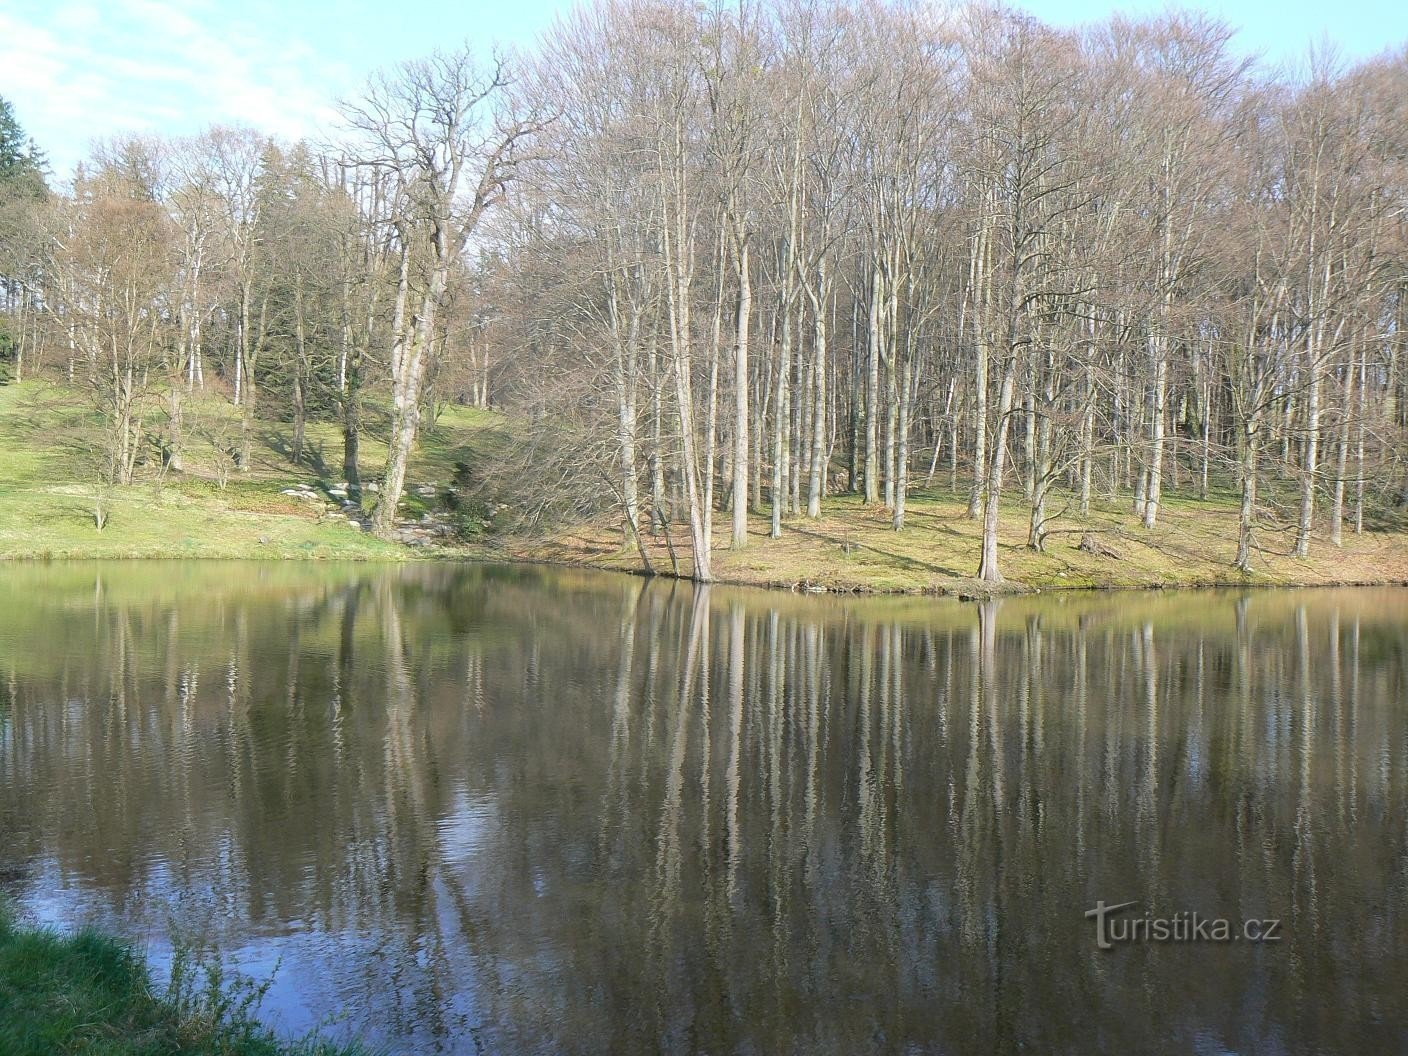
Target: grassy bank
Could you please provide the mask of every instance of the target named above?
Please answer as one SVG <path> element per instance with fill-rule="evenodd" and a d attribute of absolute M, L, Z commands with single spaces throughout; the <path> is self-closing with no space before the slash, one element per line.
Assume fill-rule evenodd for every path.
<path fill-rule="evenodd" d="M 1408 581 L 1408 536 L 1396 529 L 1355 534 L 1346 529 L 1343 548 L 1317 537 L 1306 560 L 1292 555 L 1293 532 L 1268 526 L 1258 531 L 1253 573 L 1245 575 L 1232 568 L 1237 538 L 1237 502 L 1232 493 L 1214 494 L 1204 501 L 1167 493 L 1157 528 L 1144 530 L 1124 502 L 1097 504 L 1088 517 L 1080 517 L 1071 506 L 1053 518 L 1043 552 L 1027 547 L 1027 508 L 1019 493 L 1003 512 L 999 559 L 1008 590 L 1170 587 L 1224 585 L 1311 585 L 1399 583 Z M 849 495 L 828 497 L 820 519 L 793 518 L 784 522 L 782 536 L 772 540 L 766 518 L 751 517 L 747 548 L 730 550 L 726 515 L 716 518 L 714 573 L 720 582 L 785 588 L 883 592 L 981 594 L 989 590 L 973 578 L 980 555 L 980 524 L 968 517 L 964 499 L 943 488 L 911 494 L 905 530 L 893 531 L 888 511 Z M 508 540 L 502 547 L 508 557 L 635 571 L 641 568 L 640 556 L 615 528 L 586 526 L 531 540 Z M 654 537 L 647 548 L 658 572 L 673 568 L 663 537 Z M 680 566 L 689 568 L 688 536 L 678 530 L 671 538 Z M 1079 548 L 1086 537 L 1098 543 L 1093 552 Z M 1062 510 L 1063 496 L 1056 495 L 1051 509 Z"/>
<path fill-rule="evenodd" d="M 0 1052 L 7 1056 L 263 1056 L 354 1056 L 358 1049 L 312 1040 L 284 1044 L 252 1017 L 259 989 L 223 979 L 217 971 L 178 966 L 170 986 L 158 991 L 141 959 L 129 946 L 88 929 L 69 935 L 18 926 L 9 910 L 0 905 Z"/>
<path fill-rule="evenodd" d="M 238 439 L 238 412 L 221 396 L 192 399 L 186 409 L 187 439 L 183 472 L 161 472 L 149 462 L 139 483 L 99 493 L 95 461 L 101 440 L 99 420 L 76 391 L 40 379 L 0 386 L 0 558 L 220 558 L 398 560 L 413 555 L 410 547 L 372 537 L 342 515 L 332 491 L 340 481 L 340 433 L 328 423 L 310 423 L 307 450 L 301 465 L 290 461 L 290 424 L 258 422 L 255 434 L 250 470 L 229 470 L 222 487 L 220 450 Z M 443 483 L 451 478 L 456 462 L 471 456 L 464 443 L 485 425 L 486 413 L 458 407 L 447 410 L 437 428 L 429 430 L 408 473 L 408 481 Z M 362 472 L 368 477 L 380 474 L 386 448 L 372 411 L 372 425 L 363 441 Z M 418 517 L 421 497 L 409 487 L 403 514 Z M 93 510 L 101 498 L 108 511 L 107 525 L 99 531 Z M 283 494 L 299 483 L 307 486 L 304 497 Z"/>
<path fill-rule="evenodd" d="M 188 401 L 184 470 L 163 473 L 148 463 L 141 483 L 104 494 L 110 520 L 101 532 L 94 522 L 93 452 L 100 440 L 99 421 L 77 391 L 41 379 L 0 386 L 0 558 L 224 558 L 390 560 L 429 555 L 534 560 L 638 572 L 641 558 L 614 523 L 575 525 L 530 538 L 495 535 L 487 521 L 473 520 L 474 546 L 457 545 L 439 535 L 412 541 L 436 545 L 413 547 L 372 537 L 345 516 L 338 503 L 341 433 L 330 423 L 309 423 L 304 459 L 291 461 L 291 423 L 259 421 L 249 470 L 221 473 L 221 454 L 239 435 L 238 410 L 217 394 Z M 1096 504 L 1087 518 L 1079 516 L 1071 496 L 1053 495 L 1049 538 L 1040 553 L 1027 547 L 1027 509 L 1017 487 L 1003 513 L 1000 556 L 1008 590 L 1223 585 L 1310 585 L 1408 582 L 1408 535 L 1399 521 L 1381 516 L 1362 536 L 1346 531 L 1343 548 L 1330 546 L 1322 528 L 1305 560 L 1292 555 L 1293 531 L 1267 517 L 1259 526 L 1253 573 L 1245 576 L 1232 568 L 1237 532 L 1237 495 L 1224 490 L 1199 501 L 1176 487 L 1166 490 L 1158 528 L 1146 531 L 1130 512 L 1127 497 Z M 967 517 L 965 498 L 941 487 L 911 493 L 906 530 L 893 532 L 888 511 L 845 494 L 826 498 L 821 519 L 788 518 L 780 539 L 770 539 L 766 517 L 752 517 L 748 547 L 730 550 L 725 513 L 715 517 L 715 575 L 721 582 L 790 588 L 919 593 L 985 593 L 972 576 L 979 562 L 979 523 Z M 489 412 L 451 406 L 423 435 L 409 472 L 401 514 L 411 524 L 431 509 L 443 524 L 455 515 L 441 499 L 461 466 L 476 476 L 492 456 L 504 419 Z M 687 533 L 677 526 L 671 537 L 674 561 L 662 535 L 647 540 L 651 559 L 659 572 L 691 569 Z M 361 461 L 365 479 L 380 474 L 385 451 L 384 416 L 369 407 Z M 1292 483 L 1263 481 L 1264 504 L 1293 506 Z"/>

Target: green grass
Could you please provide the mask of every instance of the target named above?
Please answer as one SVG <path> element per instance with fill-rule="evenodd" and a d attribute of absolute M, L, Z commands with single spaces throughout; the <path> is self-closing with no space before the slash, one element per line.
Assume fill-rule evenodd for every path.
<path fill-rule="evenodd" d="M 214 966 L 199 966 L 178 955 L 171 984 L 159 992 L 141 958 L 126 944 L 88 929 L 65 935 L 49 930 L 18 927 L 10 910 L 0 905 L 0 1052 L 7 1056 L 177 1056 L 182 1053 L 209 1056 L 349 1056 L 362 1050 L 311 1039 L 282 1043 L 253 1017 L 263 990 L 250 982 L 226 977 Z"/>
<path fill-rule="evenodd" d="M 290 424 L 258 421 L 251 468 L 230 472 L 225 488 L 219 487 L 215 438 L 234 443 L 238 436 L 238 411 L 219 395 L 190 399 L 185 412 L 188 439 L 184 472 L 162 474 L 149 462 L 134 485 L 112 489 L 107 498 L 109 523 L 99 532 L 93 513 L 99 494 L 93 466 L 101 436 L 100 421 L 77 391 L 41 379 L 0 386 L 0 558 L 242 558 L 356 560 L 399 560 L 411 555 L 407 547 L 373 537 L 345 521 L 326 516 L 330 507 L 282 495 L 280 491 L 302 481 L 324 491 L 341 480 L 341 433 L 334 423 L 310 423 L 307 433 L 308 457 L 297 466 L 288 459 Z M 475 458 L 474 436 L 495 422 L 492 413 L 451 406 L 425 435 L 408 473 L 408 483 L 448 484 L 457 462 Z M 385 439 L 373 428 L 363 437 L 361 466 L 364 477 L 375 477 L 384 469 Z M 424 501 L 409 487 L 404 515 L 417 516 Z"/>

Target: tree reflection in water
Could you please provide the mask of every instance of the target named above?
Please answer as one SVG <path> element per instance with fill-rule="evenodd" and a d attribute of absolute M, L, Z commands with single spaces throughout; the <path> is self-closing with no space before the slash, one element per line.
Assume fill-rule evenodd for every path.
<path fill-rule="evenodd" d="M 1191 1052 L 1397 1051 L 1407 1045 L 1408 743 L 1403 713 L 1408 590 L 1016 598 L 978 604 L 909 599 L 818 599 L 525 568 L 83 564 L 0 569 L 0 875 L 31 910 L 60 923 L 91 917 L 146 941 L 159 961 L 173 930 L 207 937 L 248 971 L 280 967 L 265 1010 L 293 1032 L 340 1012 L 342 1029 L 413 1052 Z M 1141 944 L 1099 954 L 1085 910 L 1098 901 L 1138 900 L 1142 911 L 1283 919 L 1281 944 Z"/>

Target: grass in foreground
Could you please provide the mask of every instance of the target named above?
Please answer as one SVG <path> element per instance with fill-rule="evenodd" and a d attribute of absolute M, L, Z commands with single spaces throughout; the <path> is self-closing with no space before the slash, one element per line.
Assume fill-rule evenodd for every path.
<path fill-rule="evenodd" d="M 48 930 L 20 928 L 9 910 L 0 905 L 0 1053 L 9 1056 L 354 1056 L 362 1050 L 315 1040 L 284 1043 L 252 1016 L 263 990 L 247 982 L 229 981 L 213 968 L 202 969 L 180 957 L 171 984 L 163 994 L 154 987 L 145 964 L 129 946 L 88 929 L 66 936 Z"/>

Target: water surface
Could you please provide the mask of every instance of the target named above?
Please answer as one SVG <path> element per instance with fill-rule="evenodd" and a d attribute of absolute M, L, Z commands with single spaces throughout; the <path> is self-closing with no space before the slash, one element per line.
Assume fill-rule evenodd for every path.
<path fill-rule="evenodd" d="M 1046 596 L 979 605 L 937 600 L 807 598 L 563 571 L 485 566 L 345 567 L 171 562 L 0 567 L 0 883 L 38 918 L 65 926 L 92 920 L 139 940 L 161 968 L 177 935 L 214 941 L 226 961 L 272 984 L 262 1012 L 290 1035 L 322 1024 L 404 1053 L 1352 1053 L 1408 1051 L 1408 726 L 1405 722 L 1408 589 Z M 1100 952 L 1088 910 L 1097 903 L 1137 902 L 1122 915 L 1278 920 L 1280 942 L 1131 942 Z"/>

